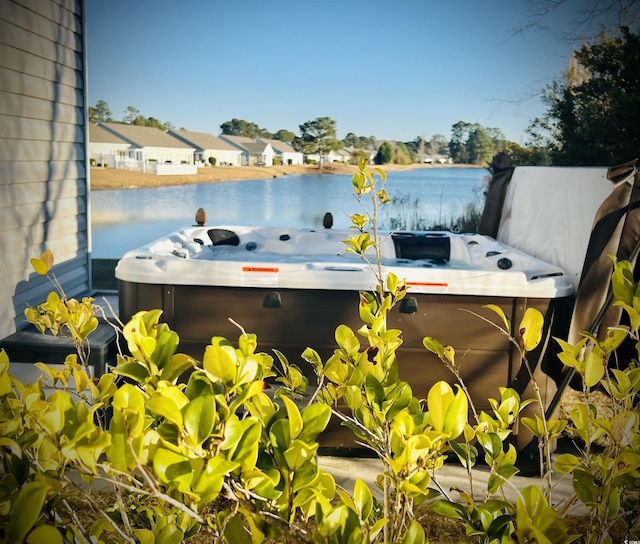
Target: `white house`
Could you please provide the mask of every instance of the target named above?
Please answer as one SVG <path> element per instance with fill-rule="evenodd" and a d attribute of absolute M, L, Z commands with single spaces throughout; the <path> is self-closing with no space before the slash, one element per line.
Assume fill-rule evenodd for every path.
<path fill-rule="evenodd" d="M 197 169 L 194 165 L 194 156 L 195 148 L 171 136 L 166 132 L 154 127 L 130 125 L 121 123 L 110 123 L 102 122 L 97 125 L 131 145 L 125 164 L 118 163 L 118 168 L 127 168 L 133 170 L 140 170 L 144 172 L 164 173 L 158 165 L 192 165 L 192 169 L 185 169 L 181 173 L 196 173 Z"/>
<path fill-rule="evenodd" d="M 304 161 L 304 157 L 303 153 L 296 151 L 290 143 L 274 139 L 258 138 L 257 141 L 267 144 L 270 144 L 274 151 L 276 157 L 278 157 L 283 165 L 301 165 Z"/>
<path fill-rule="evenodd" d="M 209 133 L 195 132 L 183 130 L 169 130 L 167 133 L 195 149 L 194 162 L 201 162 L 208 166 L 210 156 L 215 159 L 216 165 L 229 166 L 240 166 L 242 163 L 242 151 L 233 145 Z"/>
<path fill-rule="evenodd" d="M 338 161 L 346 164 L 350 163 L 353 159 L 353 154 L 349 149 L 345 148 L 340 148 L 336 153 L 338 157 Z"/>
<path fill-rule="evenodd" d="M 348 162 L 344 154 L 340 151 L 330 150 L 329 152 L 323 153 L 322 158 L 322 163 Z M 316 153 L 305 155 L 307 162 L 313 162 L 318 163 L 320 159 L 320 155 Z"/>
<path fill-rule="evenodd" d="M 112 168 L 116 168 L 119 163 L 124 163 L 129 155 L 129 150 L 132 145 L 113 133 L 106 130 L 94 123 L 89 123 L 89 152 L 90 162 L 92 165 L 105 166 Z"/>
<path fill-rule="evenodd" d="M 220 135 L 220 138 L 234 146 L 242 152 L 242 165 L 272 166 L 275 153 L 274 149 L 270 144 L 257 141 L 248 137 L 225 135 Z"/>

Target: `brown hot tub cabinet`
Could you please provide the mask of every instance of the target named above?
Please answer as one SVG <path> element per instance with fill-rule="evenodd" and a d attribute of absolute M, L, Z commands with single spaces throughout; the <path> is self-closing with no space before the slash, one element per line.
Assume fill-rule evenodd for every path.
<path fill-rule="evenodd" d="M 200 359 L 212 336 L 223 336 L 233 341 L 240 333 L 229 317 L 248 331 L 256 333 L 261 351 L 280 350 L 313 380 L 313 372 L 300 357 L 306 347 L 313 347 L 325 360 L 336 348 L 334 333 L 339 323 L 358 329 L 362 324 L 358 315 L 358 291 L 372 289 L 376 282 L 370 268 L 356 256 L 346 252 L 343 242 L 353 231 L 228 226 L 210 227 L 188 227 L 124 255 L 115 270 L 119 283 L 119 315 L 124 321 L 140 310 L 163 309 L 163 318 L 180 336 L 180 349 Z M 473 314 L 479 314 L 496 322 L 500 319 L 482 306 L 496 303 L 516 326 L 528 307 L 535 307 L 545 315 L 548 331 L 564 323 L 572 301 L 572 283 L 560 269 L 482 235 L 437 232 L 393 232 L 382 244 L 383 273 L 392 272 L 408 281 L 409 291 L 403 302 L 391 311 L 388 326 L 402 330 L 403 344 L 398 353 L 401 377 L 409 382 L 416 396 L 423 398 L 437 380 L 455 381 L 452 375 L 438 359 L 424 348 L 421 340 L 428 335 L 455 347 L 457 362 L 477 409 L 489 409 L 487 397 L 498 398 L 500 386 L 513 386 L 524 391 L 529 381 L 516 349 L 499 330 Z M 529 357 L 544 391 L 548 382 L 548 401 L 554 393 L 554 361 L 544 360 L 542 347 Z M 349 436 L 333 425 L 323 437 L 324 446 L 350 446 Z"/>

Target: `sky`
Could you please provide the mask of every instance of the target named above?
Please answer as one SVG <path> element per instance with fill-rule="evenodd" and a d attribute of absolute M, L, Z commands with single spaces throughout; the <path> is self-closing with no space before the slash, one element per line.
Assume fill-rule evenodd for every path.
<path fill-rule="evenodd" d="M 507 139 L 522 144 L 527 142 L 525 130 L 533 119 L 548 109 L 540 99 L 540 90 L 565 71 L 574 48 L 580 45 L 561 37 L 573 14 L 568 9 L 546 18 L 541 26 L 523 29 L 535 19 L 528 0 L 222 0 L 86 0 L 89 105 L 105 100 L 115 120 L 123 120 L 127 106 L 134 106 L 141 114 L 192 131 L 220 134 L 220 125 L 235 118 L 251 122 L 272 133 L 284 128 L 299 135 L 301 123 L 326 116 L 335 120 L 339 139 L 349 134 L 405 142 L 440 134 L 450 139 L 452 126 L 460 121 L 501 129 Z"/>

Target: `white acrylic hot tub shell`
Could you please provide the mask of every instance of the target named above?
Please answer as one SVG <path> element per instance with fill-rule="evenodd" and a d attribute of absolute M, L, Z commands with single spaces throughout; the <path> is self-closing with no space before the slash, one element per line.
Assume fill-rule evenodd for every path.
<path fill-rule="evenodd" d="M 116 276 L 120 281 L 154 284 L 240 287 L 274 287 L 292 289 L 344 290 L 372 290 L 377 283 L 372 268 L 353 253 L 347 252 L 344 242 L 355 231 L 282 229 L 271 227 L 222 226 L 238 234 L 240 241 L 238 246 L 225 245 L 212 246 L 208 240 L 207 227 L 194 227 L 175 232 L 162 239 L 125 254 L 116 267 Z M 408 282 L 409 292 L 463 295 L 512 296 L 550 298 L 569 296 L 574 288 L 562 270 L 484 236 L 447 234 L 451 241 L 450 261 L 445 264 L 434 264 L 427 260 L 396 259 L 393 241 L 388 237 L 382 245 L 382 275 L 392 272 Z M 507 258 L 512 264 L 508 270 L 499 269 L 498 262 Z M 255 250 L 247 250 L 247 244 L 255 244 Z"/>

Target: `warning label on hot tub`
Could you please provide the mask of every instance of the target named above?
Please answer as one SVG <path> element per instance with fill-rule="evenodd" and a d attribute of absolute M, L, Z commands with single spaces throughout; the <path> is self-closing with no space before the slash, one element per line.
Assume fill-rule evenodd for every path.
<path fill-rule="evenodd" d="M 408 281 L 406 286 L 409 286 L 410 290 L 414 292 L 429 293 L 447 293 L 449 289 L 448 283 L 444 282 L 414 282 Z"/>
<path fill-rule="evenodd" d="M 245 286 L 273 287 L 278 287 L 279 268 L 275 267 L 247 266 L 242 267 L 242 285 Z"/>

